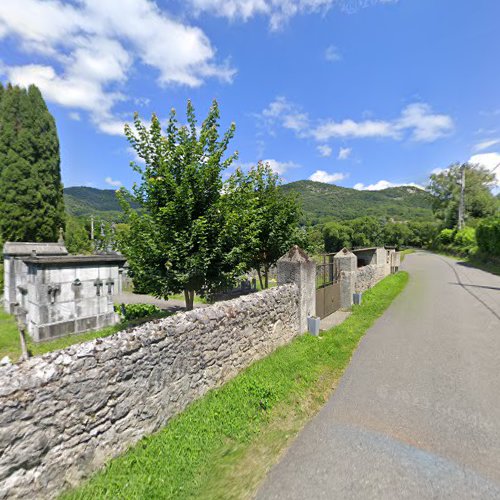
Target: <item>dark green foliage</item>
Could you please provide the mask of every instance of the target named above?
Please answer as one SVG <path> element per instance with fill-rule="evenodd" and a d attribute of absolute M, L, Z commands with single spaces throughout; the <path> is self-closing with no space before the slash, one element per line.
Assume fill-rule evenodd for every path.
<path fill-rule="evenodd" d="M 446 228 L 440 231 L 433 243 L 432 248 L 439 251 L 460 256 L 474 256 L 477 251 L 476 230 L 471 227 L 465 227 L 464 229 L 460 230 Z"/>
<path fill-rule="evenodd" d="M 498 257 L 500 257 L 500 216 L 495 218 L 485 219 L 478 224 L 476 231 L 477 242 L 479 249 L 483 254 Z"/>
<path fill-rule="evenodd" d="M 435 222 L 409 222 L 408 226 L 410 233 L 405 245 L 413 247 L 417 247 L 422 248 L 430 246 L 436 237 L 438 232 L 438 224 Z"/>
<path fill-rule="evenodd" d="M 27 90 L 9 85 L 1 91 L 0 114 L 0 234 L 5 241 L 57 241 L 59 229 L 63 227 L 65 218 L 60 169 L 59 143 L 54 119 L 49 112 L 38 88 L 32 85 Z"/>
<path fill-rule="evenodd" d="M 66 247 L 70 254 L 87 254 L 92 252 L 92 244 L 90 239 L 90 235 L 86 227 L 84 222 L 72 216 L 68 216 L 66 222 L 66 229 L 64 239 Z"/>
<path fill-rule="evenodd" d="M 325 224 L 323 229 L 324 243 L 326 252 L 339 252 L 343 247 L 352 248 L 352 230 L 349 224 L 337 222 L 330 222 Z"/>
<path fill-rule="evenodd" d="M 147 317 L 161 312 L 160 308 L 153 304 L 122 304 L 120 305 L 115 305 L 115 310 L 125 321 L 141 318 Z"/>
<path fill-rule="evenodd" d="M 363 191 L 322 183 L 305 180 L 286 184 L 281 188 L 286 192 L 298 192 L 304 214 L 302 222 L 306 224 L 317 224 L 332 221 L 340 221 L 353 219 L 363 216 L 372 216 L 376 218 L 403 220 L 432 220 L 432 198 L 428 193 L 420 189 L 408 186 L 385 189 L 380 191 Z"/>
<path fill-rule="evenodd" d="M 246 240 L 248 247 L 243 257 L 250 267 L 257 270 L 259 275 L 261 288 L 268 288 L 268 271 L 276 262 L 282 256 L 295 244 L 304 246 L 308 235 L 298 229 L 301 212 L 294 193 L 286 193 L 281 190 L 279 176 L 274 173 L 270 165 L 260 162 L 246 173 L 238 168 L 228 181 L 225 187 L 225 202 L 233 206 L 231 211 L 237 215 L 238 219 L 246 218 L 245 225 L 248 237 Z"/>
<path fill-rule="evenodd" d="M 385 245 L 398 247 L 399 248 L 407 244 L 409 240 L 411 235 L 411 231 L 408 224 L 402 223 L 389 222 L 385 224 L 382 237 L 383 239 L 382 243 Z"/>
<path fill-rule="evenodd" d="M 497 208 L 497 202 L 490 189 L 494 183 L 495 176 L 482 166 L 467 164 L 454 164 L 441 173 L 431 175 L 428 189 L 432 197 L 435 216 L 439 219 L 444 227 L 453 228 L 457 226 L 458 220 L 458 210 L 461 187 L 461 169 L 465 168 L 465 189 L 464 193 L 465 205 L 465 221 L 471 221 L 494 215 Z"/>
<path fill-rule="evenodd" d="M 400 248 L 404 246 L 421 247 L 429 247 L 433 242 L 437 234 L 437 224 L 432 222 L 400 222 L 386 221 L 372 217 L 363 217 L 353 220 L 341 222 L 330 222 L 323 225 L 323 234 L 326 252 L 336 252 L 345 247 L 349 248 L 379 246 L 383 245 L 396 247 Z"/>
<path fill-rule="evenodd" d="M 349 248 L 377 246 L 384 244 L 384 222 L 373 217 L 361 217 L 359 218 L 343 222 L 332 222 L 325 224 L 323 232 L 325 243 L 326 252 L 336 252 L 345 247 Z"/>
<path fill-rule="evenodd" d="M 109 189 L 102 189 L 80 186 L 78 187 L 72 187 L 64 188 L 64 199 L 67 212 L 72 216 L 90 218 L 90 216 L 109 222 L 123 222 L 126 218 L 121 206 L 115 190 Z M 132 208 L 139 208 L 136 204 L 132 203 Z"/>
<path fill-rule="evenodd" d="M 448 245 L 452 243 L 454 239 L 455 231 L 455 230 L 446 228 L 446 229 L 441 230 L 437 237 L 437 240 L 438 244 L 443 245 Z"/>

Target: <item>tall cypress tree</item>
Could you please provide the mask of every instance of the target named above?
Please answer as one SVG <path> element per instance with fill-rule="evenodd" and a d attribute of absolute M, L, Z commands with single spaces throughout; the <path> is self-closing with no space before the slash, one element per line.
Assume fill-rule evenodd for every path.
<path fill-rule="evenodd" d="M 10 84 L 0 91 L 0 238 L 6 241 L 55 241 L 60 227 L 64 225 L 65 220 L 63 194 L 60 171 L 60 161 L 59 144 L 55 122 L 46 105 L 38 88 L 33 85 L 26 90 Z"/>

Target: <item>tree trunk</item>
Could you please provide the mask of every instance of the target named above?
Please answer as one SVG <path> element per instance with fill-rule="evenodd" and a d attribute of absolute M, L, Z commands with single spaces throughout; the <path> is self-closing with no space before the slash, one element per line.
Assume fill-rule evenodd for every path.
<path fill-rule="evenodd" d="M 262 290 L 264 289 L 262 277 L 260 267 L 258 267 L 257 270 L 258 275 L 261 289 Z"/>
<path fill-rule="evenodd" d="M 267 289 L 269 285 L 268 278 L 269 273 L 269 269 L 266 265 L 264 269 L 265 283 L 265 288 Z"/>
<path fill-rule="evenodd" d="M 194 290 L 189 290 L 185 289 L 184 292 L 186 308 L 187 311 L 193 310 L 194 302 Z"/>

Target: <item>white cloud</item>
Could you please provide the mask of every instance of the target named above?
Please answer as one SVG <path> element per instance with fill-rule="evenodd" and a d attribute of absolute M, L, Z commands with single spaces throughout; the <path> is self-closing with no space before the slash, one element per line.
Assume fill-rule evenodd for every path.
<path fill-rule="evenodd" d="M 69 115 L 70 118 L 75 121 L 80 121 L 81 119 L 81 115 L 77 112 L 70 112 Z"/>
<path fill-rule="evenodd" d="M 59 0 L 3 0 L 0 4 L 0 38 L 10 37 L 17 41 L 21 49 L 32 55 L 40 55 L 43 63 L 18 66 L 5 66 L 4 71 L 14 84 L 25 85 L 35 82 L 48 100 L 69 108 L 88 111 L 93 122 L 105 133 L 117 133 L 117 121 L 113 108 L 120 101 L 126 99 L 123 90 L 135 63 L 141 63 L 155 70 L 159 85 L 178 84 L 193 87 L 200 86 L 208 77 L 216 77 L 230 82 L 235 72 L 228 64 L 216 64 L 215 51 L 206 35 L 199 28 L 187 25 L 171 17 L 152 0 L 81 0 L 73 4 Z"/>
<path fill-rule="evenodd" d="M 189 0 L 189 4 L 193 7 L 196 13 L 208 12 L 219 17 L 225 17 L 231 20 L 239 19 L 243 21 L 246 21 L 257 15 L 266 15 L 269 19 L 269 23 L 272 30 L 280 29 L 288 20 L 296 15 L 307 13 L 325 13 L 335 5 L 344 10 L 352 12 L 358 9 L 372 4 L 381 3 L 387 3 L 398 0 Z"/>
<path fill-rule="evenodd" d="M 329 45 L 325 51 L 325 59 L 330 62 L 335 62 L 339 61 L 343 58 L 342 57 L 338 49 L 338 48 L 333 45 Z"/>
<path fill-rule="evenodd" d="M 337 122 L 333 120 L 328 120 L 312 130 L 312 134 L 315 139 L 319 141 L 324 141 L 333 138 L 359 138 L 382 137 L 389 137 L 397 139 L 399 135 L 390 122 L 366 120 L 362 122 L 357 122 L 351 119 L 346 119 L 341 122 Z"/>
<path fill-rule="evenodd" d="M 477 164 L 482 166 L 491 171 L 495 171 L 496 180 L 496 184 L 500 187 L 500 153 L 496 152 L 492 152 L 490 153 L 486 153 L 478 154 L 471 156 L 468 162 L 473 164 Z"/>
<path fill-rule="evenodd" d="M 483 151 L 498 144 L 500 144 L 500 139 L 494 139 L 490 140 L 485 140 L 478 143 L 473 146 L 473 151 L 478 152 Z"/>
<path fill-rule="evenodd" d="M 391 120 L 380 120 L 370 119 L 358 121 L 349 118 L 339 121 L 330 118 L 322 121 L 310 119 L 309 115 L 282 96 L 275 99 L 259 116 L 270 126 L 277 124 L 295 131 L 299 137 L 312 137 L 319 142 L 324 142 L 334 138 L 347 139 L 374 138 L 390 138 L 394 140 L 400 140 L 407 138 L 419 142 L 432 142 L 453 132 L 454 126 L 453 119 L 447 115 L 434 113 L 429 105 L 424 103 L 414 103 L 403 108 L 399 117 Z"/>
<path fill-rule="evenodd" d="M 119 180 L 114 180 L 110 177 L 109 176 L 104 179 L 106 184 L 107 184 L 113 187 L 120 187 L 123 185 L 121 181 Z"/>
<path fill-rule="evenodd" d="M 435 114 L 429 105 L 424 103 L 413 103 L 403 109 L 400 119 L 395 122 L 395 127 L 398 131 L 403 130 L 411 130 L 411 135 L 412 139 L 418 142 L 432 142 L 439 138 L 449 135 L 454 130 L 454 124 L 451 117 L 443 114 Z"/>
<path fill-rule="evenodd" d="M 333 151 L 331 147 L 325 144 L 326 145 L 318 145 L 317 147 L 318 153 L 319 151 L 320 156 L 325 157 L 330 157 Z"/>
<path fill-rule="evenodd" d="M 362 183 L 358 183 L 353 186 L 354 189 L 359 190 L 363 190 L 376 191 L 385 189 L 393 187 L 398 187 L 405 186 L 414 188 L 419 189 L 425 189 L 424 187 L 418 184 L 414 183 L 395 183 L 385 180 L 381 180 L 373 184 L 365 185 Z"/>
<path fill-rule="evenodd" d="M 337 159 L 340 160 L 345 160 L 349 158 L 351 154 L 352 150 L 351 148 L 345 148 L 341 147 L 338 154 Z"/>
<path fill-rule="evenodd" d="M 281 162 L 277 160 L 273 159 L 267 159 L 262 161 L 265 163 L 269 164 L 273 171 L 278 174 L 281 175 L 291 168 L 295 168 L 299 167 L 299 165 L 291 161 L 285 162 Z"/>
<path fill-rule="evenodd" d="M 329 174 L 329 173 L 323 170 L 316 170 L 309 178 L 309 180 L 317 182 L 326 183 L 333 183 L 344 179 L 348 176 L 343 173 L 333 173 Z"/>

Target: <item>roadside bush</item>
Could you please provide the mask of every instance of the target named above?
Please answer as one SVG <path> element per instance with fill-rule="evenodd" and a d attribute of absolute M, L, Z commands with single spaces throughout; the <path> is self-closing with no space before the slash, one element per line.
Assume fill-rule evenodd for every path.
<path fill-rule="evenodd" d="M 115 305 L 115 311 L 119 314 L 122 319 L 127 321 L 135 319 L 142 318 L 161 312 L 161 309 L 155 305 L 151 304 L 123 304 L 119 305 Z"/>
<path fill-rule="evenodd" d="M 478 225 L 476 231 L 477 243 L 481 253 L 493 256 L 500 257 L 500 217 L 482 220 Z"/>
<path fill-rule="evenodd" d="M 452 229 L 445 229 L 441 230 L 437 237 L 437 243 L 441 245 L 449 245 L 453 243 L 454 239 L 455 231 Z"/>
<path fill-rule="evenodd" d="M 472 247 L 476 245 L 476 233 L 475 228 L 467 227 L 455 233 L 454 240 L 454 244 L 459 247 L 466 248 Z"/>

